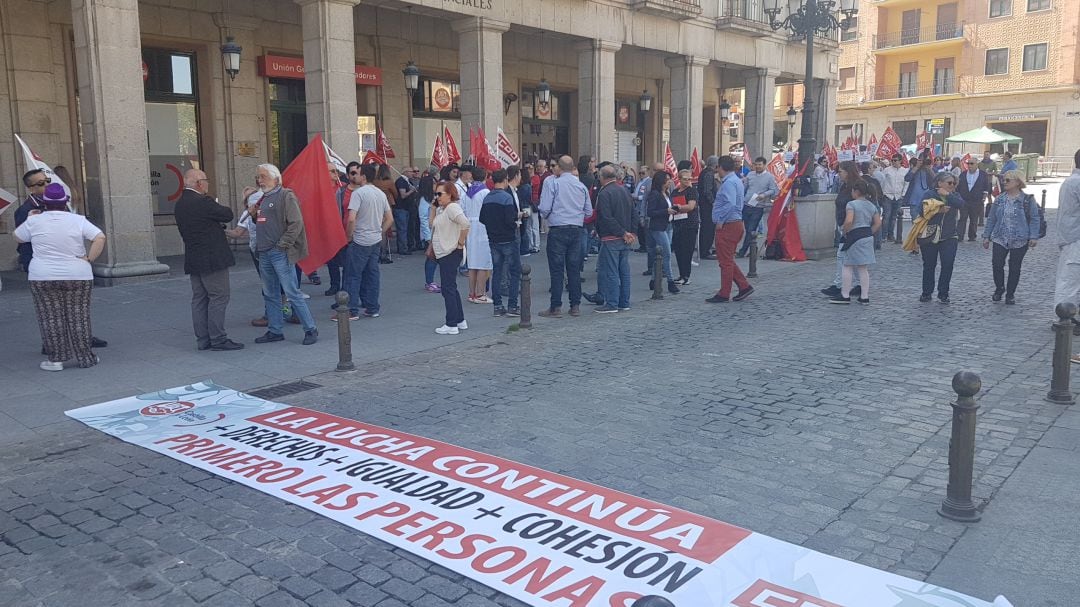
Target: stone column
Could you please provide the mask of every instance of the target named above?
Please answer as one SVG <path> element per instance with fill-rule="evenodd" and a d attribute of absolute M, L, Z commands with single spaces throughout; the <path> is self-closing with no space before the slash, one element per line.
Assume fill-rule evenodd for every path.
<path fill-rule="evenodd" d="M 676 161 L 689 159 L 693 148 L 697 148 L 701 152 L 704 68 L 709 63 L 708 59 L 686 56 L 667 59 L 665 63 L 670 68 L 671 92 L 671 127 L 670 132 L 672 152 Z"/>
<path fill-rule="evenodd" d="M 167 274 L 170 268 L 156 260 L 147 145 L 138 0 L 71 0 L 85 162 L 88 217 L 107 234 L 107 248 L 94 267 L 96 281 L 110 286 L 123 279 Z"/>
<path fill-rule="evenodd" d="M 301 7 L 308 137 L 321 133 L 325 141 L 343 158 L 357 158 L 359 144 L 356 129 L 356 108 L 354 8 L 361 0 L 295 0 Z"/>
<path fill-rule="evenodd" d="M 503 70 L 502 34 L 510 28 L 508 23 L 481 17 L 471 17 L 453 22 L 452 27 L 459 35 L 460 96 L 462 140 L 458 145 L 464 158 L 472 152 L 467 134 L 474 125 L 483 128 L 490 144 L 494 147 L 497 130 L 503 123 Z"/>
<path fill-rule="evenodd" d="M 591 40 L 577 46 L 578 54 L 579 103 L 578 112 L 578 155 L 592 155 L 597 162 L 614 159 L 615 153 L 615 54 L 621 47 L 620 43 L 601 40 Z"/>
<path fill-rule="evenodd" d="M 814 120 L 815 136 L 817 143 L 817 152 L 822 151 L 825 141 L 834 142 L 835 136 L 836 113 L 839 81 L 814 78 L 814 85 L 811 90 L 815 93 L 813 99 L 817 113 Z M 869 131 L 864 135 L 864 143 L 869 137 Z M 824 87 L 824 95 L 820 92 Z"/>
<path fill-rule="evenodd" d="M 399 169 L 414 162 L 412 155 L 424 155 L 423 151 L 412 150 L 411 131 L 411 107 L 412 99 L 405 88 L 401 71 L 405 68 L 408 61 L 418 59 L 411 56 L 405 40 L 387 36 L 379 36 L 377 40 L 377 64 L 383 68 L 385 84 L 381 87 L 377 104 L 378 112 L 379 123 L 395 152 L 396 158 L 387 161 L 392 165 Z M 417 65 L 423 71 L 424 65 Z M 416 95 L 423 94 L 418 91 Z"/>
<path fill-rule="evenodd" d="M 744 142 L 748 146 L 752 158 L 763 156 L 769 159 L 772 155 L 772 140 L 775 104 L 775 80 L 780 71 L 760 68 L 745 72 L 745 105 L 743 117 L 743 126 Z"/>

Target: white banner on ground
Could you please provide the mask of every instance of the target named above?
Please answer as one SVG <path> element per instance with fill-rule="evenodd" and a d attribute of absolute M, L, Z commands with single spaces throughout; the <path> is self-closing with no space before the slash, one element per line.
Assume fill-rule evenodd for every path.
<path fill-rule="evenodd" d="M 70 410 L 67 415 L 101 431 L 296 504 L 455 571 L 532 605 L 550 607 L 628 607 L 641 596 L 664 596 L 678 607 L 936 607 L 991 607 L 990 603 L 810 550 L 699 515 L 505 459 L 429 439 L 312 410 L 270 402 L 207 382 Z"/>

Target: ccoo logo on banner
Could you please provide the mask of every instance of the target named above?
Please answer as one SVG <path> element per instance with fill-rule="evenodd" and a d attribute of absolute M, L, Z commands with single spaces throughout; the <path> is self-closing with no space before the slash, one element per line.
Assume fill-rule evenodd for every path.
<path fill-rule="evenodd" d="M 825 555 L 693 513 L 477 451 L 312 410 L 270 402 L 207 382 L 68 411 L 67 415 L 103 432 L 296 504 L 462 574 L 532 605 L 571 607 L 629 607 L 642 596 L 663 596 L 679 607 L 859 607 L 939 606 L 990 607 L 989 603 L 937 587 Z"/>

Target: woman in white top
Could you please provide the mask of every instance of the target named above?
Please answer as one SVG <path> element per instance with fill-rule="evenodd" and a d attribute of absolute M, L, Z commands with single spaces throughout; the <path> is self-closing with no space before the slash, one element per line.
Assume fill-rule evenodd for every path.
<path fill-rule="evenodd" d="M 439 267 L 441 281 L 440 285 L 445 307 L 445 324 L 435 329 L 436 333 L 444 335 L 455 335 L 468 328 L 463 313 L 462 302 L 457 287 L 457 271 L 463 257 L 463 249 L 470 233 L 470 222 L 458 201 L 459 197 L 458 189 L 452 182 L 442 181 L 435 188 L 435 204 L 428 215 L 432 231 L 431 252 Z"/>
<path fill-rule="evenodd" d="M 43 197 L 45 211 L 36 211 L 13 232 L 18 243 L 30 242 L 34 248 L 34 255 L 29 267 L 29 282 L 48 360 L 41 362 L 40 367 L 48 371 L 62 371 L 65 362 L 74 358 L 79 367 L 92 367 L 99 361 L 91 350 L 90 300 L 93 281 L 92 263 L 103 251 L 106 235 L 84 217 L 67 211 L 69 199 L 62 185 L 52 184 L 46 188 Z M 91 241 L 90 251 L 86 250 L 85 241 Z"/>
<path fill-rule="evenodd" d="M 466 250 L 466 261 L 470 291 L 468 301 L 477 304 L 490 304 L 494 301 L 487 296 L 487 283 L 490 277 L 493 264 L 486 227 L 479 220 L 480 214 L 484 199 L 490 191 L 486 186 L 487 171 L 481 167 L 473 167 L 471 173 L 474 180 L 467 190 L 466 195 L 460 202 L 463 211 L 470 221 L 470 230 Z"/>

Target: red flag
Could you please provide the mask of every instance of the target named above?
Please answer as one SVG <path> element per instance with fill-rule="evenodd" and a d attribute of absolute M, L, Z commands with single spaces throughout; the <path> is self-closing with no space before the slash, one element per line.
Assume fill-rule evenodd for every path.
<path fill-rule="evenodd" d="M 838 157 L 837 150 L 827 141 L 823 150 L 823 154 L 824 154 L 830 167 L 836 166 L 838 163 Z"/>
<path fill-rule="evenodd" d="M 483 167 L 489 172 L 502 168 L 500 163 L 494 150 L 488 141 L 482 127 L 478 127 L 478 149 L 473 152 L 476 159 L 476 164 Z"/>
<path fill-rule="evenodd" d="M 795 172 L 790 176 L 786 177 L 780 187 L 780 191 L 774 202 L 767 221 L 768 232 L 766 250 L 778 239 L 781 251 L 778 258 L 791 261 L 805 261 L 807 258 L 801 242 L 795 210 L 793 188 L 797 179 L 808 167 L 811 159 L 807 159 L 801 170 Z"/>
<path fill-rule="evenodd" d="M 900 152 L 903 142 L 891 127 L 886 128 L 875 152 L 875 157 L 882 158 L 890 158 L 895 154 Z"/>
<path fill-rule="evenodd" d="M 521 160 L 510 141 L 500 127 L 497 133 L 497 159 L 502 167 L 516 166 L 520 164 Z"/>
<path fill-rule="evenodd" d="M 698 180 L 704 168 L 697 150 L 696 145 L 692 151 L 691 157 L 690 157 L 692 176 L 692 181 L 696 183 Z"/>
<path fill-rule="evenodd" d="M 443 151 L 443 156 L 446 164 L 459 163 L 462 159 L 460 153 L 448 127 L 444 126 L 443 137 L 443 142 L 445 147 Z"/>
<path fill-rule="evenodd" d="M 375 151 L 380 157 L 387 159 L 396 157 L 396 156 L 391 146 L 389 141 L 381 127 L 377 127 L 377 143 Z"/>
<path fill-rule="evenodd" d="M 437 135 L 433 148 L 430 164 L 440 169 L 447 165 L 445 151 L 441 137 Z"/>
<path fill-rule="evenodd" d="M 374 151 L 368 150 L 370 151 L 366 152 L 361 161 L 362 164 L 387 164 L 384 158 Z"/>
<path fill-rule="evenodd" d="M 471 163 L 475 165 L 482 152 L 480 150 L 481 146 L 474 126 L 470 126 L 469 134 L 470 152 Z"/>
<path fill-rule="evenodd" d="M 780 185 L 786 178 L 787 167 L 782 155 L 778 153 L 772 159 L 766 166 L 766 170 L 773 176 L 777 184 Z"/>
<path fill-rule="evenodd" d="M 972 158 L 970 153 L 966 153 L 963 157 L 960 164 L 965 165 Z"/>
<path fill-rule="evenodd" d="M 314 138 L 282 173 L 282 185 L 294 191 L 299 201 L 308 243 L 308 255 L 297 263 L 306 275 L 316 270 L 334 256 L 347 242 L 336 200 L 337 188 L 327 174 L 329 160 L 321 135 L 316 134 Z"/>
<path fill-rule="evenodd" d="M 916 142 L 916 153 L 919 154 L 925 149 L 926 149 L 930 141 L 929 136 L 926 132 L 922 132 L 917 135 Z"/>
<path fill-rule="evenodd" d="M 665 152 L 664 161 L 665 171 L 670 175 L 673 180 L 677 178 L 677 165 L 673 157 L 672 151 L 669 143 L 665 142 Z"/>
<path fill-rule="evenodd" d="M 748 147 L 744 143 L 743 150 L 743 162 L 748 166 L 752 166 L 753 160 L 749 152 Z"/>

